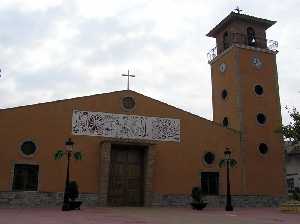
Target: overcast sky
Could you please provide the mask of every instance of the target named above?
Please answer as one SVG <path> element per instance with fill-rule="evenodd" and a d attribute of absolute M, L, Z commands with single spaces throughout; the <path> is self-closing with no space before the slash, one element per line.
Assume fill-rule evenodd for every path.
<path fill-rule="evenodd" d="M 300 15 L 300 0 L 252 0 L 228 1 L 195 0 L 83 0 L 0 0 L 0 67 L 2 71 L 0 81 L 0 108 L 4 108 L 115 91 L 126 89 L 126 78 L 120 75 L 129 69 L 136 76 L 131 83 L 131 89 L 143 94 L 212 120 L 211 88 L 210 67 L 207 61 L 206 53 L 216 45 L 213 38 L 206 37 L 207 33 L 233 10 L 237 5 L 244 10 L 242 13 L 277 21 L 277 23 L 267 31 L 267 38 L 277 40 L 279 44 L 277 59 L 280 93 L 284 123 L 289 122 L 284 106 L 295 106 L 300 110 Z"/>

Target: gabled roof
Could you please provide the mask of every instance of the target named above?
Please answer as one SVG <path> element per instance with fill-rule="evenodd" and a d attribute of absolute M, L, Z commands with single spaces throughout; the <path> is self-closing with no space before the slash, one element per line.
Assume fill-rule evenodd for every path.
<path fill-rule="evenodd" d="M 225 26 L 226 26 L 234 21 L 238 20 L 252 23 L 261 25 L 262 26 L 266 29 L 267 29 L 276 23 L 276 21 L 273 21 L 256 17 L 247 15 L 245 14 L 241 14 L 233 12 L 232 12 L 225 18 L 216 26 L 206 35 L 209 37 L 216 37 L 217 33 Z"/>
<path fill-rule="evenodd" d="M 140 93 L 130 90 L 122 90 L 120 91 L 115 91 L 111 92 L 92 95 L 72 98 L 52 101 L 50 102 L 46 102 L 29 105 L 20 106 L 16 107 L 1 109 L 0 108 L 0 113 L 6 112 L 10 112 L 25 109 L 25 110 L 29 110 L 35 108 L 37 109 L 52 105 L 68 103 L 72 102 L 75 105 L 79 105 L 82 101 L 99 99 L 99 97 L 103 97 L 105 98 L 111 96 L 120 96 L 124 95 L 125 96 L 129 95 L 137 97 L 138 96 L 142 98 L 143 98 L 149 102 L 152 102 L 158 104 L 164 105 L 164 106 L 176 111 L 179 113 L 184 113 L 196 119 L 199 119 L 209 124 L 219 126 L 224 128 L 224 130 L 227 130 L 232 132 L 239 133 L 240 132 L 236 130 L 231 128 L 227 128 L 223 127 L 220 123 L 215 122 L 199 116 L 190 112 L 184 110 L 160 101 L 144 95 Z M 108 111 L 102 111 L 105 112 L 110 112 Z M 1 120 L 1 115 L 0 118 Z"/>

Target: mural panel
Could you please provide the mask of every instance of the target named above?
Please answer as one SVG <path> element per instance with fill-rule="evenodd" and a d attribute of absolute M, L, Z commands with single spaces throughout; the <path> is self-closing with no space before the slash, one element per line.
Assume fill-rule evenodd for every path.
<path fill-rule="evenodd" d="M 77 135 L 100 136 L 113 138 L 132 139 L 157 140 L 160 141 L 173 141 L 180 142 L 180 120 L 178 119 L 167 118 L 151 117 L 133 115 L 117 114 L 98 112 L 94 112 L 74 110 L 72 120 L 72 134 Z"/>

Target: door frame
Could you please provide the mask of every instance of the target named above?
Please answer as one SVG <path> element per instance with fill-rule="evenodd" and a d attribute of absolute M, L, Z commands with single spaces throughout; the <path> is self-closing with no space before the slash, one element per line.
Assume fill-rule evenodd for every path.
<path fill-rule="evenodd" d="M 147 146 L 144 150 L 144 179 L 143 183 L 144 187 L 143 198 L 144 206 L 151 206 L 152 202 L 153 186 L 153 173 L 155 161 L 155 144 L 147 142 L 137 142 L 129 141 L 131 142 L 115 141 L 104 141 L 100 143 L 100 147 L 98 183 L 98 206 L 108 206 L 108 192 L 110 172 L 111 158 L 111 144 L 121 144 L 136 145 Z"/>

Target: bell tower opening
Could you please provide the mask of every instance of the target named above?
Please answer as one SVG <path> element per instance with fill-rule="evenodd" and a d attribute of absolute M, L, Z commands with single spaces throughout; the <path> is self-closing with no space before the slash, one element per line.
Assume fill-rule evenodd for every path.
<path fill-rule="evenodd" d="M 252 27 L 248 27 L 247 30 L 247 37 L 248 45 L 251 46 L 255 47 L 256 45 L 255 31 L 254 30 Z"/>
<path fill-rule="evenodd" d="M 225 51 L 229 46 L 229 39 L 228 32 L 225 32 L 223 36 L 223 47 Z"/>

